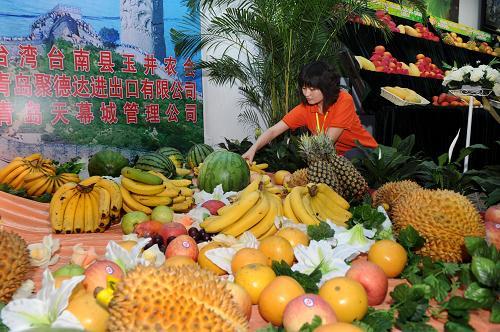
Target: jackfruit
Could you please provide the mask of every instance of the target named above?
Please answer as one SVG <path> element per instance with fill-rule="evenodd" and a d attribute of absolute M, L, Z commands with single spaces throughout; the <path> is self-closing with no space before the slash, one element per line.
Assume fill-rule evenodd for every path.
<path fill-rule="evenodd" d="M 31 267 L 29 256 L 29 252 L 25 241 L 19 235 L 0 230 L 0 251 L 2 254 L 0 258 L 0 302 L 5 303 L 9 302 L 16 291 L 26 279 L 28 273 Z"/>

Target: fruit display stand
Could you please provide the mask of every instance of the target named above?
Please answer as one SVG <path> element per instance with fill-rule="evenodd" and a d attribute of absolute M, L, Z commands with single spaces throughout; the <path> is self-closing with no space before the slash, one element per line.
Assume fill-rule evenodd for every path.
<path fill-rule="evenodd" d="M 5 193 L 0 191 L 0 214 L 2 217 L 1 221 L 3 229 L 10 232 L 14 232 L 23 237 L 28 244 L 41 242 L 44 237 L 52 232 L 49 220 L 49 204 L 40 203 L 29 200 Z M 53 271 L 69 262 L 72 254 L 72 247 L 77 244 L 81 244 L 85 247 L 93 246 L 98 256 L 104 256 L 105 248 L 109 240 L 120 240 L 123 234 L 120 225 L 113 225 L 110 229 L 103 233 L 79 234 L 52 234 L 52 238 L 60 240 L 60 248 L 56 254 L 60 256 L 56 264 L 49 267 Z M 482 310 L 471 312 L 470 324 L 476 331 L 495 331 L 495 326 L 488 323 L 489 312 Z M 255 331 L 270 324 L 264 320 L 259 313 L 257 304 L 252 306 L 252 314 L 249 322 L 250 330 Z M 400 284 L 405 282 L 404 280 L 391 278 L 389 281 L 389 290 L 383 303 L 373 308 L 379 309 L 385 309 L 389 308 L 391 302 L 390 291 Z M 40 288 L 43 270 L 39 267 L 31 271 L 29 277 L 35 282 L 36 290 Z M 439 331 L 443 331 L 443 321 L 434 319 L 430 319 L 429 323 Z M 365 260 L 365 256 L 357 259 Z"/>
<path fill-rule="evenodd" d="M 368 114 L 373 114 L 376 119 L 374 135 L 378 142 L 387 145 L 391 144 L 392 137 L 396 134 L 404 137 L 410 134 L 416 134 L 416 149 L 423 151 L 428 155 L 434 158 L 447 151 L 459 128 L 462 128 L 457 148 L 465 147 L 465 134 L 467 130 L 467 116 L 463 117 L 466 107 L 435 107 L 429 104 L 425 107 L 411 106 L 397 106 L 380 96 L 381 88 L 385 86 L 398 86 L 411 89 L 428 100 L 446 91 L 446 87 L 442 85 L 443 81 L 438 79 L 380 72 L 361 69 L 359 73 L 359 79 L 364 81 L 369 87 L 369 93 L 363 101 L 363 111 Z M 495 58 L 494 56 L 465 48 L 447 44 L 441 41 L 437 42 L 404 34 L 394 33 L 389 41 L 385 41 L 380 30 L 366 25 L 350 23 L 346 25 L 342 40 L 349 49 L 353 55 L 359 55 L 369 59 L 373 51 L 377 45 L 384 45 L 386 51 L 391 53 L 394 58 L 407 64 L 414 63 L 418 54 L 422 54 L 442 69 L 445 64 L 452 65 L 456 63 L 459 67 L 466 64 L 477 65 L 478 60 L 481 64 L 487 64 Z M 472 131 L 471 144 L 483 144 L 491 148 L 486 151 L 480 151 L 472 158 L 471 167 L 479 168 L 485 165 L 500 163 L 500 146 L 492 143 L 500 136 L 500 127 L 486 110 L 478 108 L 474 110 L 473 127 L 480 129 L 479 133 Z M 404 24 L 414 24 L 409 21 L 397 19 Z M 441 119 L 446 119 L 447 126 L 443 126 Z M 353 81 L 353 85 L 360 85 Z M 411 124 L 407 123 L 411 119 Z M 437 114 L 442 112 L 446 114 Z"/>

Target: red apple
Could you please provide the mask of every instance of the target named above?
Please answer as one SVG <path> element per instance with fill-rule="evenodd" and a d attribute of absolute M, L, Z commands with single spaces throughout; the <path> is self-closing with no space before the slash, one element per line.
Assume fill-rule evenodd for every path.
<path fill-rule="evenodd" d="M 166 258 L 174 256 L 186 256 L 192 258 L 196 263 L 199 251 L 196 242 L 193 238 L 188 235 L 179 235 L 169 243 L 166 249 L 165 254 Z"/>
<path fill-rule="evenodd" d="M 201 205 L 201 206 L 209 210 L 212 215 L 217 215 L 217 212 L 221 207 L 225 206 L 225 203 L 221 201 L 217 200 L 209 200 L 205 202 Z"/>
<path fill-rule="evenodd" d="M 151 221 L 146 221 L 139 224 L 134 228 L 134 232 L 140 237 L 150 237 L 154 235 L 158 234 L 163 225 L 164 224 L 158 221 L 157 221 L 149 220 Z"/>
<path fill-rule="evenodd" d="M 158 232 L 159 235 L 163 237 L 164 243 L 166 243 L 167 239 L 172 236 L 176 237 L 180 235 L 187 235 L 187 230 L 183 224 L 175 222 L 171 222 L 171 223 L 162 224 L 162 226 Z"/>
<path fill-rule="evenodd" d="M 287 332 L 298 332 L 303 324 L 311 322 L 315 316 L 320 316 L 322 323 L 322 325 L 336 323 L 337 319 L 334 311 L 328 303 L 318 295 L 308 293 L 297 297 L 290 301 L 286 306 L 283 315 L 283 326 Z"/>
<path fill-rule="evenodd" d="M 352 264 L 346 275 L 346 277 L 353 279 L 361 283 L 365 289 L 368 297 L 368 303 L 370 306 L 382 304 L 386 296 L 388 288 L 388 278 L 382 269 L 377 265 L 368 261 L 354 261 Z"/>
<path fill-rule="evenodd" d="M 485 220 L 485 222 L 491 222 L 496 224 L 500 224 L 500 204 L 496 204 L 498 205 L 491 206 L 486 210 L 484 218 Z"/>
<path fill-rule="evenodd" d="M 98 260 L 89 266 L 85 271 L 85 278 L 82 283 L 87 292 L 92 292 L 98 287 L 107 288 L 107 277 L 110 276 L 121 280 L 124 274 L 121 268 L 115 263 L 111 261 L 107 260 Z"/>

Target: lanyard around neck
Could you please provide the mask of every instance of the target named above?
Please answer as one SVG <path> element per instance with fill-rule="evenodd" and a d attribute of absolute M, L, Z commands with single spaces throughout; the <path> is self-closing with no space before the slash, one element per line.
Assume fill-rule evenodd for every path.
<path fill-rule="evenodd" d="M 328 115 L 328 110 L 324 115 L 323 119 L 323 123 L 321 127 L 322 128 L 320 128 L 318 112 L 316 114 L 317 133 L 324 132 L 324 130 L 326 119 Z"/>

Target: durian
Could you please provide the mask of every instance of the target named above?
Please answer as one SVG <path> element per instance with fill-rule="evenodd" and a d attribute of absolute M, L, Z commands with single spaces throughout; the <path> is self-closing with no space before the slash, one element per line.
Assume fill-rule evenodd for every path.
<path fill-rule="evenodd" d="M 216 275 L 209 271 L 192 265 L 184 266 L 163 266 L 159 268 L 140 266 L 131 271 L 127 275 L 119 284 L 109 305 L 110 316 L 108 326 L 108 331 L 248 331 L 248 324 L 243 314 L 232 299 L 231 293 L 222 280 L 218 279 Z"/>
<path fill-rule="evenodd" d="M 381 205 L 385 207 L 390 214 L 392 207 L 399 198 L 413 191 L 418 190 L 423 188 L 416 183 L 412 181 L 408 180 L 403 181 L 391 182 L 386 183 L 376 190 L 373 200 L 373 206 L 375 207 Z"/>
<path fill-rule="evenodd" d="M 0 230 L 0 251 L 2 254 L 0 258 L 0 302 L 5 303 L 9 302 L 15 292 L 21 285 L 26 280 L 27 274 L 31 267 L 30 263 L 29 254 L 26 243 L 19 235 Z"/>
<path fill-rule="evenodd" d="M 424 247 L 420 249 L 420 254 L 427 256 L 434 260 L 449 262 L 461 262 L 466 256 L 464 244 L 464 237 L 469 236 L 485 237 L 485 227 L 479 214 L 473 205 L 465 196 L 449 190 L 422 190 L 411 191 L 398 199 L 395 203 L 392 210 L 392 222 L 396 233 L 410 225 L 417 230 L 426 241 Z"/>

